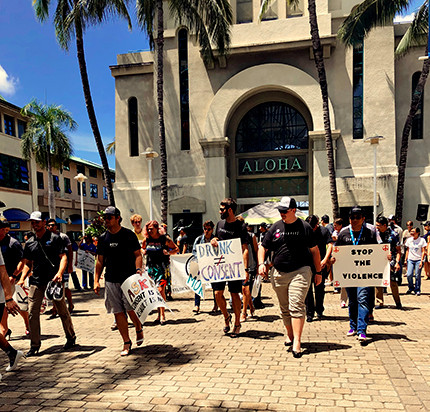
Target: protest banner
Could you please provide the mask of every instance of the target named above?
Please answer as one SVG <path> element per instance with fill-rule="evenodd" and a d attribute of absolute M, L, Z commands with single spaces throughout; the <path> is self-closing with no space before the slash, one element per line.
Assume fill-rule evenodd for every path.
<path fill-rule="evenodd" d="M 123 292 L 138 317 L 143 324 L 151 311 L 159 307 L 164 307 L 170 310 L 158 290 L 153 281 L 145 271 L 145 273 L 132 275 L 123 282 L 121 286 Z"/>
<path fill-rule="evenodd" d="M 218 247 L 216 248 L 212 247 L 210 243 L 200 244 L 197 245 L 197 256 L 199 269 L 200 273 L 201 281 L 205 283 L 212 283 L 226 281 L 231 281 L 245 279 L 246 275 L 245 268 L 243 263 L 242 250 L 240 239 L 232 239 L 230 240 L 218 241 Z"/>
<path fill-rule="evenodd" d="M 78 250 L 77 253 L 77 263 L 76 267 L 80 269 L 88 272 L 93 274 L 95 269 L 95 256 L 90 253 L 82 250 Z"/>
<path fill-rule="evenodd" d="M 203 297 L 203 288 L 199 273 L 197 259 L 192 253 L 186 253 L 188 254 L 174 255 L 170 256 L 170 270 L 172 278 L 172 293 L 182 293 L 192 291 L 202 297 Z"/>
<path fill-rule="evenodd" d="M 389 251 L 389 245 L 385 244 L 379 244 L 377 245 L 358 245 L 336 246 L 333 249 L 333 256 L 336 260 L 333 266 L 333 283 L 334 287 L 368 287 L 372 286 L 383 287 L 389 286 L 390 282 L 390 266 L 387 258 Z"/>

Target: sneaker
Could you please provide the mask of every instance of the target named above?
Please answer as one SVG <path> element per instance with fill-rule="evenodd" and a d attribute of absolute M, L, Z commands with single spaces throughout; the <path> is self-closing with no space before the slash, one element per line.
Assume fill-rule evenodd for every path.
<path fill-rule="evenodd" d="M 6 372 L 8 372 L 13 371 L 16 367 L 18 363 L 19 360 L 23 357 L 24 357 L 24 353 L 23 352 L 18 350 L 17 352 L 16 350 L 15 356 L 11 357 L 10 360 L 9 366 L 6 368 Z"/>
<path fill-rule="evenodd" d="M 358 333 L 353 329 L 351 328 L 347 333 L 347 335 L 348 337 L 353 336 L 354 336 Z"/>
<path fill-rule="evenodd" d="M 341 301 L 340 306 L 342 308 L 346 308 L 346 306 L 347 306 L 345 301 Z"/>
<path fill-rule="evenodd" d="M 357 338 L 359 342 L 365 342 L 367 339 L 366 334 L 364 333 L 360 333 Z"/>
<path fill-rule="evenodd" d="M 312 322 L 313 320 L 313 316 L 307 316 L 306 321 L 308 322 Z"/>
<path fill-rule="evenodd" d="M 416 296 L 420 296 L 421 294 L 421 292 L 416 292 L 416 294 L 415 292 Z"/>

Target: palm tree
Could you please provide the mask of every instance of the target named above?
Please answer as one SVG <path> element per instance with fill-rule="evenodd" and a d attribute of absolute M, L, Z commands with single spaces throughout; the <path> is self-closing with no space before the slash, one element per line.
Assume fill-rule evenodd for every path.
<path fill-rule="evenodd" d="M 75 129 L 77 125 L 69 112 L 56 105 L 45 105 L 33 100 L 21 109 L 21 113 L 29 117 L 26 132 L 22 135 L 21 151 L 24 159 L 29 160 L 33 157 L 39 166 L 48 172 L 48 205 L 50 218 L 55 218 L 55 202 L 53 182 L 52 168 L 60 168 L 70 157 L 72 153 L 72 147 L 65 130 L 71 131 Z"/>
<path fill-rule="evenodd" d="M 366 0 L 353 8 L 350 14 L 339 29 L 338 36 L 346 45 L 353 46 L 361 42 L 366 35 L 376 26 L 387 25 L 391 24 L 395 15 L 406 10 L 411 3 L 411 0 Z M 400 223 L 403 215 L 403 208 L 405 176 L 407 161 L 409 137 L 414 117 L 419 107 L 430 68 L 430 58 L 424 61 L 420 77 L 414 90 L 409 112 L 405 121 L 402 133 L 398 167 L 398 178 L 396 198 L 396 209 L 395 214 Z M 428 2 L 425 0 L 415 16 L 413 21 L 404 35 L 396 49 L 395 56 L 398 58 L 410 51 L 412 47 L 423 45 L 428 35 L 428 17 L 429 11 Z"/>
<path fill-rule="evenodd" d="M 336 178 L 336 171 L 334 161 L 333 144 L 329 108 L 327 80 L 323 55 L 323 51 L 320 39 L 315 0 L 308 0 L 308 6 L 310 29 L 314 59 L 318 75 L 323 105 L 323 113 L 325 137 L 325 142 L 327 157 L 329 177 L 330 193 L 331 198 L 333 219 L 339 218 L 339 208 Z M 260 12 L 260 19 L 262 18 L 272 0 L 262 0 Z M 288 5 L 297 5 L 299 0 L 287 0 Z"/>
<path fill-rule="evenodd" d="M 77 55 L 85 100 L 87 110 L 90 123 L 103 168 L 105 182 L 108 198 L 110 205 L 115 205 L 110 171 L 98 124 L 92 99 L 85 58 L 83 35 L 86 28 L 90 25 L 99 24 L 112 15 L 117 15 L 126 19 L 131 29 L 131 21 L 126 6 L 129 0 L 57 0 L 57 6 L 55 11 L 54 22 L 57 40 L 59 44 L 64 50 L 68 50 L 72 38 L 75 37 L 77 50 Z M 37 18 L 42 22 L 48 18 L 51 0 L 33 0 L 33 5 Z"/>
<path fill-rule="evenodd" d="M 179 24 L 184 24 L 195 34 L 200 46 L 203 59 L 207 63 L 214 59 L 212 44 L 216 47 L 220 55 L 226 55 L 230 41 L 230 27 L 232 23 L 232 13 L 230 5 L 227 0 L 168 0 L 170 12 Z M 163 223 L 167 223 L 168 196 L 168 176 L 163 103 L 163 61 L 164 39 L 164 19 L 163 0 L 137 0 L 137 14 L 139 23 L 149 36 L 151 47 L 156 49 L 157 93 L 157 106 L 161 167 L 161 219 Z M 154 27 L 156 27 L 156 37 L 154 40 Z"/>

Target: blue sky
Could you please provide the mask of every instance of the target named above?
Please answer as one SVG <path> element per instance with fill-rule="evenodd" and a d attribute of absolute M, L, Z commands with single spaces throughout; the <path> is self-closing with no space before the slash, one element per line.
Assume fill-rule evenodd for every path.
<path fill-rule="evenodd" d="M 41 24 L 35 18 L 32 6 L 32 0 L 0 0 L 0 94 L 13 104 L 23 106 L 34 98 L 49 104 L 60 104 L 71 113 L 80 127 L 71 135 L 75 155 L 99 163 L 100 162 L 87 116 L 74 44 L 72 41 L 69 52 L 64 52 L 56 42 L 52 20 Z M 100 129 L 105 144 L 111 142 L 115 136 L 114 99 L 114 79 L 110 73 L 109 66 L 116 64 L 116 55 L 130 51 L 148 50 L 148 43 L 144 34 L 136 27 L 130 32 L 125 21 L 114 19 L 103 25 L 88 29 L 84 38 L 88 71 L 93 98 Z M 423 0 L 415 0 L 405 15 L 409 15 L 421 5 Z M 114 168 L 114 156 L 108 156 L 110 165 Z"/>

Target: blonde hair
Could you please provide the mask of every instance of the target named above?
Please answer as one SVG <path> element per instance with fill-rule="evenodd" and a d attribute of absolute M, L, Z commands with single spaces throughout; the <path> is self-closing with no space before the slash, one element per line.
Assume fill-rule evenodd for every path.
<path fill-rule="evenodd" d="M 133 214 L 130 218 L 130 220 L 131 224 L 134 220 L 138 220 L 142 221 L 142 216 L 138 214 Z"/>

